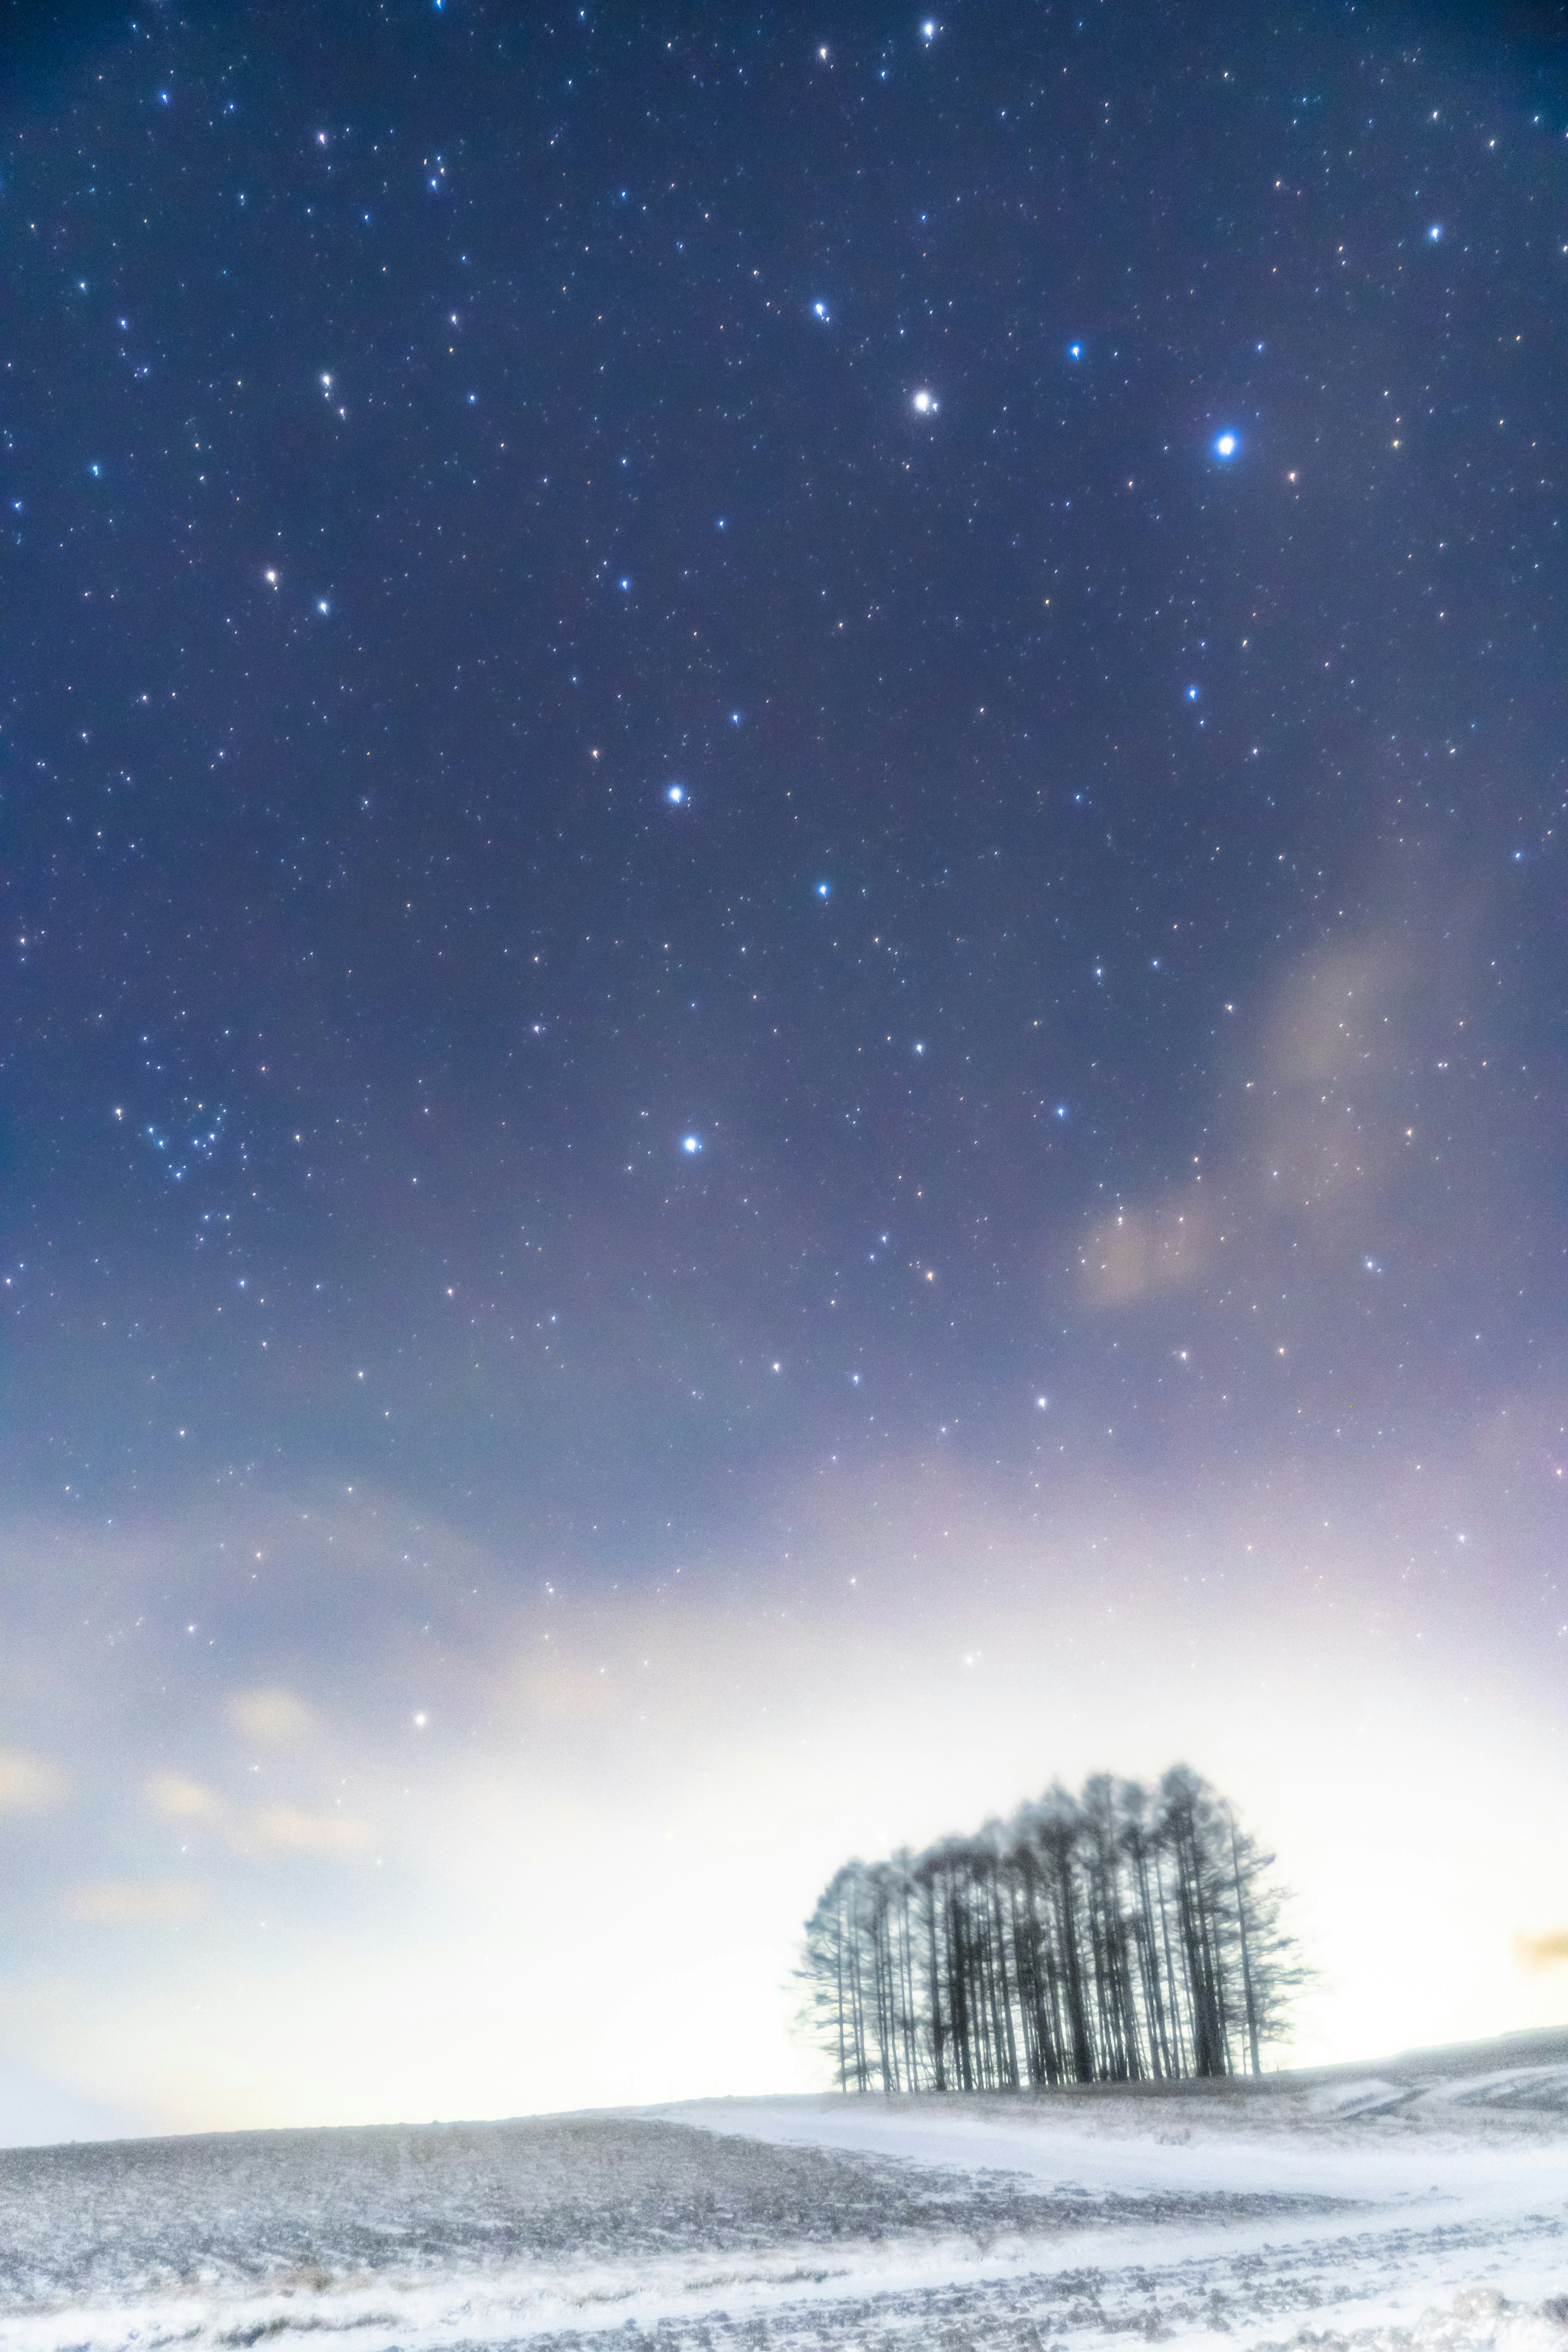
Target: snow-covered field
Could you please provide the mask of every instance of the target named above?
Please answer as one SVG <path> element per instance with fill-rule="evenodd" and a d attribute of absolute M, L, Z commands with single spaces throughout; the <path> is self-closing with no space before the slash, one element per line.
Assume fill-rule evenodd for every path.
<path fill-rule="evenodd" d="M 272 2337 L 339 2336 L 365 2352 L 445 2347 L 789 2352 L 1086 2345 L 1132 2337 L 1193 2344 L 1406 2347 L 1416 2352 L 1568 2352 L 1568 2035 L 1503 2049 L 1397 2062 L 1376 2074 L 1280 2077 L 1257 2084 L 900 2101 L 778 2098 L 485 2125 L 237 2135 L 0 2152 L 0 2346 L 5 2352 L 239 2351 Z"/>

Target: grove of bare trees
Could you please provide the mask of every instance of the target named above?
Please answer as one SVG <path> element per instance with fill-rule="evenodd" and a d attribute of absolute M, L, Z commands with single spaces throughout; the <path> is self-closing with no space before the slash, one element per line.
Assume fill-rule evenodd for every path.
<path fill-rule="evenodd" d="M 805 1928 L 805 2015 L 845 2091 L 966 2090 L 1259 2072 L 1261 2049 L 1280 2033 L 1289 1996 L 1304 1975 L 1279 1925 L 1279 1895 L 1269 1877 L 1271 1864 L 1218 1795 L 1190 1768 L 1175 1766 L 1153 1790 L 1096 1775 L 1076 1798 L 1058 1786 L 1005 1822 L 879 1863 L 848 1862 L 834 1874 Z"/>

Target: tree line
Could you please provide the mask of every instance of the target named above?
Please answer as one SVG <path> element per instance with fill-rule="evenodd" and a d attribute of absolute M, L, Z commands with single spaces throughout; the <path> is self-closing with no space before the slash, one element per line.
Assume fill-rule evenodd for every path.
<path fill-rule="evenodd" d="M 946 1838 L 921 1853 L 844 1864 L 829 1882 L 805 1928 L 805 2019 L 824 2046 L 844 2091 L 970 2090 L 1259 2073 L 1261 2048 L 1282 2032 L 1289 1999 L 1304 1974 L 1279 1924 L 1280 1892 L 1270 1877 L 1273 1860 L 1238 1823 L 1233 1809 L 1185 1765 L 1167 1770 L 1155 1790 L 1097 1774 L 1076 1798 L 1059 1786 L 972 1836 Z"/>

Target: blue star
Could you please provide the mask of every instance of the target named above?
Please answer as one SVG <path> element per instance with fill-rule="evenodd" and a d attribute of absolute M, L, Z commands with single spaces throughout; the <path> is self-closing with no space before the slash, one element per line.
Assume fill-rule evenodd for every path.
<path fill-rule="evenodd" d="M 1215 456 L 1224 460 L 1229 460 L 1237 455 L 1239 447 L 1238 436 L 1233 430 L 1227 429 L 1216 436 L 1213 446 Z"/>
<path fill-rule="evenodd" d="M 700 1138 L 695 1135 L 689 1135 L 682 1139 L 681 1149 L 685 1154 L 693 1155 L 700 1154 L 703 1147 Z"/>

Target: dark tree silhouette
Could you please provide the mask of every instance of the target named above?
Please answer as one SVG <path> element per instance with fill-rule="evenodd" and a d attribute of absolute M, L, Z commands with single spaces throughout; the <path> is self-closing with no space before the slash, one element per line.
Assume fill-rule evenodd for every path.
<path fill-rule="evenodd" d="M 1076 1799 L 1058 1786 L 1004 1822 L 872 1865 L 852 1861 L 835 1873 L 805 1929 L 805 2014 L 845 2091 L 967 2090 L 1260 2072 L 1262 2047 L 1283 2031 L 1289 1999 L 1304 1974 L 1279 1924 L 1280 1894 L 1269 1876 L 1272 1862 L 1197 1773 L 1178 1765 L 1152 1790 L 1097 1774 Z"/>

